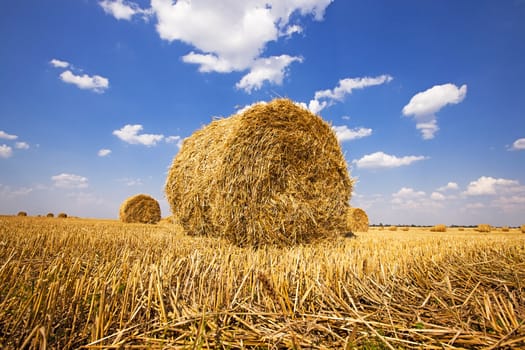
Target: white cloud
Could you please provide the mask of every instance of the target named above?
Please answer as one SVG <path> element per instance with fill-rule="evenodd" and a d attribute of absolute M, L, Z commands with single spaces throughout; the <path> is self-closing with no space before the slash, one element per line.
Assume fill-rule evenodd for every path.
<path fill-rule="evenodd" d="M 372 129 L 366 128 L 360 128 L 350 129 L 345 124 L 341 126 L 332 126 L 332 128 L 336 134 L 338 141 L 341 142 L 353 140 L 366 137 L 372 135 Z"/>
<path fill-rule="evenodd" d="M 3 144 L 1 145 L 0 146 L 0 158 L 4 158 L 6 159 L 12 156 L 12 149 L 10 146 Z"/>
<path fill-rule="evenodd" d="M 429 203 L 426 203 L 426 193 L 422 191 L 417 191 L 411 188 L 407 187 L 403 187 L 397 192 L 392 194 L 392 199 L 391 203 L 395 205 L 400 208 L 411 209 L 420 209 L 424 206 L 428 206 Z"/>
<path fill-rule="evenodd" d="M 134 15 L 141 14 L 145 16 L 143 17 L 147 20 L 148 16 L 152 14 L 150 10 L 146 10 L 142 9 L 135 3 L 130 1 L 120 0 L 104 0 L 99 2 L 99 5 L 103 8 L 104 12 L 113 16 L 118 20 L 131 20 Z"/>
<path fill-rule="evenodd" d="M 483 176 L 478 179 L 469 183 L 467 190 L 463 194 L 470 196 L 490 195 L 494 195 L 502 193 L 506 193 L 516 191 L 521 191 L 522 188 L 517 180 L 513 180 L 507 179 Z"/>
<path fill-rule="evenodd" d="M 432 200 L 441 201 L 445 200 L 447 198 L 441 193 L 437 192 L 433 192 L 430 197 Z"/>
<path fill-rule="evenodd" d="M 255 60 L 251 67 L 250 72 L 243 77 L 236 85 L 237 89 L 242 89 L 249 93 L 253 90 L 257 90 L 261 88 L 262 84 L 266 81 L 277 85 L 281 85 L 285 74 L 286 69 L 292 62 L 302 62 L 302 58 L 285 55 L 275 56 L 267 58 L 262 58 Z"/>
<path fill-rule="evenodd" d="M 447 185 L 443 186 L 438 188 L 437 191 L 441 191 L 441 192 L 449 190 L 455 190 L 459 189 L 459 187 L 457 183 L 453 182 L 448 182 Z"/>
<path fill-rule="evenodd" d="M 78 88 L 91 90 L 98 93 L 103 93 L 109 86 L 109 81 L 108 79 L 98 75 L 90 76 L 86 74 L 81 75 L 76 75 L 69 70 L 67 70 L 60 74 L 60 79 L 66 83 L 75 84 Z"/>
<path fill-rule="evenodd" d="M 112 151 L 109 149 L 100 149 L 97 154 L 98 154 L 99 157 L 105 157 L 109 155 Z"/>
<path fill-rule="evenodd" d="M 525 138 L 519 138 L 521 139 L 517 139 L 513 144 L 511 148 L 513 150 L 525 150 Z"/>
<path fill-rule="evenodd" d="M 179 136 L 169 136 L 165 138 L 165 141 L 168 143 L 174 143 L 177 147 L 179 149 L 181 148 L 183 143 L 184 139 L 183 139 Z"/>
<path fill-rule="evenodd" d="M 379 85 L 392 81 L 394 79 L 389 75 L 382 75 L 375 77 L 369 77 L 347 78 L 339 80 L 338 84 L 335 88 L 331 89 L 316 91 L 313 99 L 308 104 L 309 109 L 312 113 L 317 114 L 328 106 L 334 103 L 334 101 L 342 101 L 346 95 L 351 94 L 353 90 L 359 89 L 363 89 L 367 87 Z"/>
<path fill-rule="evenodd" d="M 409 156 L 399 157 L 392 155 L 386 154 L 383 152 L 377 152 L 363 156 L 361 159 L 352 161 L 359 168 L 391 168 L 409 165 L 414 162 L 426 159 L 428 158 L 424 156 Z"/>
<path fill-rule="evenodd" d="M 463 101 L 467 93 L 467 84 L 463 84 L 459 89 L 456 85 L 448 83 L 449 84 L 437 85 L 413 96 L 407 105 L 405 105 L 402 111 L 403 115 L 408 116 L 413 116 L 416 121 L 416 128 L 421 131 L 423 139 L 425 140 L 434 138 L 434 134 L 439 130 L 437 123 L 436 114 L 443 107 L 450 104 L 457 104 Z"/>
<path fill-rule="evenodd" d="M 154 146 L 165 137 L 161 134 L 139 134 L 139 132 L 143 130 L 143 126 L 139 124 L 133 125 L 128 124 L 118 130 L 114 130 L 113 134 L 122 140 L 128 143 L 133 144 L 141 144 L 147 146 Z"/>
<path fill-rule="evenodd" d="M 0 131 L 0 139 L 13 140 L 17 139 L 19 137 L 16 135 L 12 135 L 5 132 L 1 130 Z"/>
<path fill-rule="evenodd" d="M 392 195 L 393 198 L 402 199 L 408 199 L 421 198 L 425 196 L 426 195 L 424 191 L 417 191 L 412 188 L 406 187 L 402 187 L 399 191 L 393 194 Z"/>
<path fill-rule="evenodd" d="M 63 61 L 56 59 L 52 59 L 49 63 L 56 68 L 66 68 L 70 66 L 70 63 L 65 61 Z"/>
<path fill-rule="evenodd" d="M 29 149 L 30 147 L 28 143 L 24 142 L 16 142 L 15 144 L 15 148 L 18 149 Z"/>
<path fill-rule="evenodd" d="M 382 76 L 375 77 L 351 78 L 341 79 L 338 84 L 335 88 L 331 90 L 327 90 L 317 91 L 314 96 L 315 100 L 326 99 L 333 100 L 342 101 L 347 94 L 351 94 L 353 90 L 366 88 L 366 87 L 379 85 L 390 82 L 393 78 L 389 75 L 380 75 Z"/>
<path fill-rule="evenodd" d="M 197 0 L 189 1 L 151 0 L 151 12 L 155 14 L 157 22 L 156 29 L 161 39 L 169 41 L 181 41 L 197 49 L 183 56 L 183 62 L 197 64 L 200 72 L 215 72 L 226 73 L 234 71 L 251 70 L 237 85 L 247 91 L 257 88 L 264 82 L 274 83 L 282 81 L 283 69 L 292 62 L 285 63 L 282 57 L 279 62 L 269 63 L 273 58 L 262 58 L 267 43 L 278 40 L 283 37 L 288 37 L 303 30 L 301 26 L 289 21 L 293 13 L 295 20 L 299 16 L 312 16 L 317 20 L 322 20 L 326 8 L 333 0 L 253 0 L 235 1 Z M 132 17 L 133 6 L 127 2 L 126 14 Z M 264 67 L 272 64 L 271 70 Z"/>
<path fill-rule="evenodd" d="M 308 105 L 308 108 L 312 113 L 317 114 L 323 110 L 328 104 L 328 102 L 326 101 L 320 101 L 313 99 L 312 101 L 311 99 Z"/>
<path fill-rule="evenodd" d="M 63 173 L 62 174 L 56 175 L 51 177 L 55 187 L 69 189 L 77 189 L 84 188 L 88 187 L 88 179 L 85 177 L 73 174 Z"/>

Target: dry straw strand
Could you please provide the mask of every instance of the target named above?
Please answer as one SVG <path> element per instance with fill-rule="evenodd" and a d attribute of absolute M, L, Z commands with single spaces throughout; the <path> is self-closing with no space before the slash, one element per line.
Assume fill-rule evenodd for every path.
<path fill-rule="evenodd" d="M 161 213 L 160 206 L 157 200 L 150 196 L 145 194 L 137 194 L 126 199 L 121 205 L 119 213 L 119 217 L 122 222 L 129 223 L 138 223 L 155 224 L 159 222 L 161 218 Z"/>
<path fill-rule="evenodd" d="M 368 217 L 366 213 L 363 209 L 350 207 L 352 208 L 348 208 L 347 215 L 348 225 L 350 232 L 368 232 L 369 226 L 369 221 Z"/>
<path fill-rule="evenodd" d="M 188 234 L 199 235 L 221 236 L 240 246 L 259 246 L 270 244 L 285 246 L 316 241 L 325 238 L 338 236 L 347 231 L 346 213 L 351 194 L 352 184 L 340 146 L 331 127 L 318 116 L 286 99 L 276 99 L 269 103 L 260 103 L 239 114 L 227 118 L 215 120 L 186 139 L 181 149 L 174 159 L 166 181 L 165 192 L 172 211 Z"/>

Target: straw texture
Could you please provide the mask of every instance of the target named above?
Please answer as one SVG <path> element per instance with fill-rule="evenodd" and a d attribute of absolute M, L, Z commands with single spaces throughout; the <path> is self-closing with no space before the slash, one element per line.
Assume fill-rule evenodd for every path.
<path fill-rule="evenodd" d="M 148 195 L 142 194 L 138 194 L 127 198 L 122 204 L 119 213 L 120 221 L 128 223 L 140 223 L 155 224 L 160 221 L 161 217 L 160 205 L 155 199 Z"/>
<path fill-rule="evenodd" d="M 347 220 L 348 226 L 351 232 L 368 232 L 369 225 L 369 221 L 368 217 L 366 213 L 363 209 L 357 208 L 348 208 L 347 215 Z"/>
<path fill-rule="evenodd" d="M 347 231 L 346 212 L 352 189 L 346 163 L 334 133 L 329 125 L 319 117 L 296 105 L 288 99 L 278 99 L 269 103 L 257 104 L 241 114 L 214 121 L 185 140 L 182 148 L 174 159 L 167 178 L 165 192 L 172 211 L 188 234 L 221 236 L 240 246 L 259 246 L 267 244 L 286 246 L 337 236 Z"/>

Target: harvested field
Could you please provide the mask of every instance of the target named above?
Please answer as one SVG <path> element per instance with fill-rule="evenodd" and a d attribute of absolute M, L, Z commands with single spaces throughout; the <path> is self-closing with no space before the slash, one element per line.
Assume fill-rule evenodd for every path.
<path fill-rule="evenodd" d="M 178 226 L 165 222 L 151 225 L 77 219 L 59 220 L 12 217 L 0 217 L 0 347 L 4 349 L 27 349 L 56 348 L 60 349 L 175 348 L 310 348 L 319 349 L 350 348 L 387 349 L 410 348 L 440 349 L 469 348 L 525 348 L 525 236 L 517 229 L 480 234 L 474 230 L 449 228 L 446 232 L 432 233 L 427 229 L 392 231 L 374 228 L 351 239 L 338 238 L 320 243 L 284 248 L 271 247 L 260 249 L 240 248 L 218 238 L 185 236 Z"/>

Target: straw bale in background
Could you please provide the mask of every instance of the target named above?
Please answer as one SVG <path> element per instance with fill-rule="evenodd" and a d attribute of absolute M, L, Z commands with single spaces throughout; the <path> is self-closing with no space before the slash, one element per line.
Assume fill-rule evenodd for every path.
<path fill-rule="evenodd" d="M 120 221 L 128 223 L 140 223 L 155 224 L 160 221 L 161 217 L 160 205 L 155 199 L 148 195 L 142 194 L 137 194 L 126 199 L 121 205 L 119 213 Z"/>

